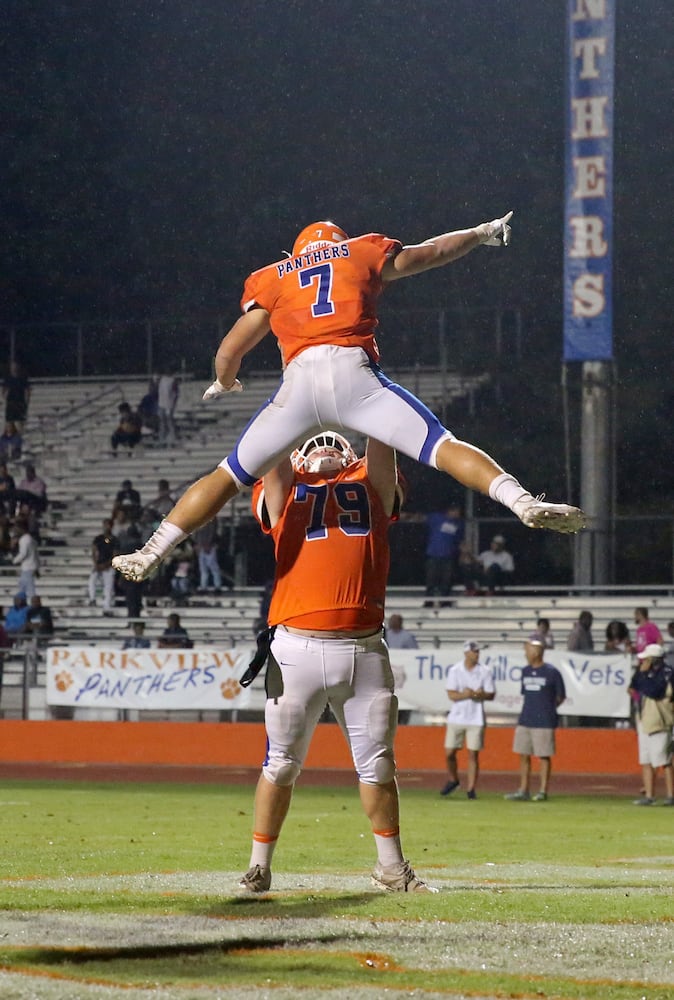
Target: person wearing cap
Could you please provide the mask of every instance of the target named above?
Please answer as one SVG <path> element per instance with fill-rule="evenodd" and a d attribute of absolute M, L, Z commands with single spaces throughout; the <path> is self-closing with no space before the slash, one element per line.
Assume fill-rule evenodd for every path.
<path fill-rule="evenodd" d="M 486 647 L 473 640 L 468 640 L 463 645 L 464 658 L 450 667 L 447 678 L 446 689 L 451 705 L 446 721 L 445 748 L 449 779 L 439 794 L 447 796 L 459 787 L 457 751 L 465 745 L 468 752 L 467 798 L 471 800 L 476 799 L 476 787 L 479 770 L 479 753 L 484 745 L 485 719 L 484 702 L 494 700 L 495 688 L 492 671 L 489 667 L 479 662 L 480 651 Z"/>
<path fill-rule="evenodd" d="M 548 789 L 551 772 L 551 760 L 555 752 L 555 730 L 558 724 L 558 708 L 566 697 L 564 681 L 560 671 L 552 665 L 544 662 L 544 642 L 538 633 L 533 633 L 524 644 L 527 666 L 522 669 L 521 688 L 523 702 L 514 737 L 513 750 L 520 757 L 520 784 L 516 792 L 505 795 L 506 799 L 514 801 L 547 801 Z M 533 756 L 539 757 L 540 766 L 540 791 L 532 798 L 530 794 L 531 760 Z"/>
<path fill-rule="evenodd" d="M 505 537 L 499 534 L 493 537 L 490 544 L 490 548 L 480 553 L 478 558 L 482 566 L 483 581 L 487 588 L 489 593 L 493 594 L 496 590 L 501 590 L 512 580 L 515 568 L 513 556 L 505 548 Z"/>
<path fill-rule="evenodd" d="M 636 805 L 649 806 L 654 804 L 655 776 L 658 769 L 662 769 L 667 793 L 662 805 L 674 806 L 674 784 L 672 760 L 672 728 L 674 724 L 674 669 L 665 663 L 663 644 L 651 643 L 637 653 L 638 665 L 630 684 L 630 693 L 634 692 L 638 698 L 637 726 L 639 762 L 643 772 L 643 794 L 634 801 Z"/>

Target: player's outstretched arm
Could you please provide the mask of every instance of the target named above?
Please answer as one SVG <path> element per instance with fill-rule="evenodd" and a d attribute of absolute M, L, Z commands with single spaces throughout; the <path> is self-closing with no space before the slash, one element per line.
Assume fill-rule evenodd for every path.
<path fill-rule="evenodd" d="M 405 246 L 395 257 L 388 260 L 383 268 L 382 277 L 385 281 L 391 281 L 442 266 L 460 258 L 482 244 L 491 245 L 508 245 L 510 238 L 510 227 L 508 223 L 513 213 L 511 211 L 503 217 L 488 223 L 483 223 L 471 229 L 454 231 L 431 238 L 420 244 Z"/>
<path fill-rule="evenodd" d="M 374 438 L 370 437 L 367 441 L 366 450 L 366 461 L 368 478 L 381 499 L 385 512 L 390 516 L 393 510 L 396 492 L 397 474 L 397 457 L 394 449 Z"/>
<path fill-rule="evenodd" d="M 239 370 L 243 357 L 259 343 L 270 330 L 269 315 L 265 309 L 254 308 L 239 318 L 222 340 L 215 357 L 215 369 L 216 379 L 205 392 L 203 398 L 210 399 L 228 391 L 239 391 L 242 387 L 236 376 Z"/>

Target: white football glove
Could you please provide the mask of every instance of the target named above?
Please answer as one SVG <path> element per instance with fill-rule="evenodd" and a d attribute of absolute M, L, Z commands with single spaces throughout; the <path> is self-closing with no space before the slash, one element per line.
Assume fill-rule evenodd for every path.
<path fill-rule="evenodd" d="M 243 384 L 237 379 L 228 387 L 223 386 L 217 378 L 205 391 L 202 397 L 204 401 L 212 399 L 229 392 L 238 392 L 243 391 Z"/>
<path fill-rule="evenodd" d="M 507 224 L 513 215 L 512 210 L 503 217 L 475 227 L 480 237 L 480 243 L 484 245 L 497 246 L 506 246 L 510 244 L 511 227 Z"/>

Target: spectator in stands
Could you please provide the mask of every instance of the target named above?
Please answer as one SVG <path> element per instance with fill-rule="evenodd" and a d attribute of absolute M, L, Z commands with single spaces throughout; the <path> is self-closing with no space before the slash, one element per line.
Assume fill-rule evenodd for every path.
<path fill-rule="evenodd" d="M 138 508 L 131 506 L 119 506 L 112 527 L 112 532 L 116 539 L 118 548 L 118 554 L 125 554 L 133 551 L 145 541 L 142 529 L 133 515 Z M 128 618 L 139 618 L 142 610 L 142 596 L 145 587 L 144 583 L 122 579 L 120 583 L 120 589 L 125 601 Z"/>
<path fill-rule="evenodd" d="M 618 620 L 612 620 L 607 624 L 605 634 L 605 652 L 611 652 L 632 653 L 632 644 L 628 627 L 625 622 Z"/>
<path fill-rule="evenodd" d="M 102 532 L 95 536 L 92 542 L 91 556 L 92 560 L 92 569 L 90 573 L 88 583 L 89 605 L 96 606 L 96 592 L 98 587 L 102 587 L 103 597 L 103 613 L 112 612 L 114 604 L 115 573 L 112 567 L 112 559 L 119 550 L 118 540 L 112 533 L 112 519 L 104 519 L 102 523 Z"/>
<path fill-rule="evenodd" d="M 27 416 L 31 390 L 29 381 L 18 361 L 11 361 L 9 374 L 4 380 L 2 389 L 5 402 L 5 421 L 13 423 L 19 433 L 22 433 Z"/>
<path fill-rule="evenodd" d="M 593 616 L 591 612 L 587 610 L 581 611 L 575 624 L 567 639 L 567 650 L 574 652 L 583 652 L 588 653 L 594 651 L 594 641 L 591 630 L 593 622 Z"/>
<path fill-rule="evenodd" d="M 5 425 L 4 431 L 0 438 L 0 461 L 4 462 L 17 461 L 21 456 L 23 442 L 20 434 L 14 422 L 8 421 Z"/>
<path fill-rule="evenodd" d="M 11 516 L 14 511 L 16 499 L 15 492 L 16 488 L 14 479 L 8 471 L 6 461 L 0 462 L 0 505 L 5 513 Z"/>
<path fill-rule="evenodd" d="M 555 730 L 558 724 L 558 708 L 566 697 L 564 682 L 561 673 L 553 666 L 544 662 L 544 645 L 538 634 L 534 632 L 524 644 L 527 666 L 523 668 L 521 678 L 522 707 L 514 735 L 513 750 L 520 757 L 520 784 L 516 792 L 505 795 L 506 799 L 517 801 L 530 801 L 531 756 L 538 756 L 540 763 L 540 791 L 532 798 L 534 802 L 547 801 L 552 759 L 555 752 Z"/>
<path fill-rule="evenodd" d="M 139 517 L 141 509 L 141 497 L 139 491 L 134 488 L 130 479 L 125 479 L 115 497 L 112 514 L 113 518 L 118 510 L 124 511 L 128 516 L 130 520 L 135 520 Z"/>
<path fill-rule="evenodd" d="M 176 440 L 175 417 L 175 410 L 179 394 L 179 381 L 177 377 L 165 374 L 159 377 L 158 388 L 159 445 L 166 447 L 174 445 Z"/>
<path fill-rule="evenodd" d="M 34 463 L 28 462 L 25 465 L 25 475 L 18 485 L 18 498 L 24 502 L 28 503 L 38 512 L 42 512 L 46 509 L 47 503 L 47 487 L 45 481 L 37 475 Z"/>
<path fill-rule="evenodd" d="M 122 650 L 131 649 L 147 649 L 151 647 L 151 641 L 144 635 L 145 627 L 145 623 L 141 621 L 134 621 L 132 624 L 133 635 L 125 639 L 122 646 Z"/>
<path fill-rule="evenodd" d="M 155 498 L 146 504 L 146 508 L 156 512 L 162 519 L 168 514 L 175 504 L 177 500 L 171 494 L 168 480 L 164 479 L 160 479 L 158 483 L 158 492 Z"/>
<path fill-rule="evenodd" d="M 169 568 L 173 568 L 170 584 L 171 593 L 175 604 L 179 606 L 186 606 L 189 602 L 189 598 L 194 590 L 194 581 L 193 577 L 195 558 L 194 546 L 191 539 L 187 538 L 178 546 L 174 549 L 169 558 Z"/>
<path fill-rule="evenodd" d="M 214 518 L 195 532 L 193 536 L 198 561 L 199 573 L 199 590 L 203 592 L 212 591 L 218 595 L 222 586 L 222 576 L 218 558 L 218 534 L 217 519 Z"/>
<path fill-rule="evenodd" d="M 661 768 L 665 779 L 666 793 L 663 805 L 674 806 L 674 779 L 672 765 L 672 728 L 674 724 L 674 671 L 664 661 L 664 647 L 660 644 L 651 643 L 637 653 L 638 667 L 632 678 L 630 689 L 638 698 L 637 726 L 639 761 L 642 767 L 643 779 L 643 794 L 635 801 L 635 805 L 648 806 L 655 804 L 654 785 L 656 771 Z"/>
<path fill-rule="evenodd" d="M 505 537 L 499 534 L 492 538 L 489 549 L 482 552 L 478 557 L 482 567 L 482 579 L 487 588 L 489 594 L 493 594 L 497 590 L 501 590 L 512 580 L 515 567 L 513 556 L 505 549 Z"/>
<path fill-rule="evenodd" d="M 154 438 L 157 437 L 159 427 L 158 406 L 158 389 L 156 380 L 152 377 L 149 382 L 147 391 L 138 404 L 137 411 L 142 423 L 142 427 L 146 428 L 151 431 Z"/>
<path fill-rule="evenodd" d="M 473 596 L 479 593 L 482 577 L 482 564 L 472 550 L 470 543 L 465 540 L 460 543 L 457 563 L 458 579 L 463 585 L 468 596 Z"/>
<path fill-rule="evenodd" d="M 181 625 L 178 613 L 170 613 L 167 619 L 167 627 L 159 638 L 158 642 L 159 648 L 175 648 L 179 649 L 192 648 L 193 644 L 185 628 Z"/>
<path fill-rule="evenodd" d="M 44 637 L 48 637 L 52 636 L 54 631 L 53 616 L 50 608 L 42 605 L 40 596 L 36 594 L 31 598 L 26 621 L 26 633 L 36 636 Z"/>
<path fill-rule="evenodd" d="M 11 561 L 12 537 L 11 531 L 12 527 L 12 522 L 9 516 L 5 512 L 0 503 L 0 563 Z"/>
<path fill-rule="evenodd" d="M 634 650 L 637 654 L 643 651 L 647 645 L 654 644 L 663 644 L 663 638 L 657 625 L 649 620 L 649 610 L 645 607 L 636 607 L 634 613 L 634 621 L 637 627 L 635 637 Z"/>
<path fill-rule="evenodd" d="M 429 513 L 426 517 L 427 538 L 425 568 L 425 592 L 427 597 L 440 596 L 448 596 L 457 577 L 458 567 L 459 546 L 463 539 L 465 528 L 460 506 L 451 502 L 443 511 Z"/>
<path fill-rule="evenodd" d="M 550 629 L 550 623 L 549 619 L 540 616 L 537 621 L 536 631 L 535 634 L 542 639 L 545 649 L 553 649 L 555 644 L 553 636 Z"/>
<path fill-rule="evenodd" d="M 29 530 L 27 518 L 18 518 L 15 527 L 17 540 L 16 545 L 16 553 L 11 562 L 19 568 L 19 590 L 25 593 L 27 597 L 32 597 L 36 592 L 36 577 L 39 572 L 40 564 L 37 541 Z"/>
<path fill-rule="evenodd" d="M 117 449 L 122 444 L 127 450 L 130 457 L 136 445 L 140 442 L 142 434 L 142 421 L 137 412 L 133 411 L 128 401 L 118 405 L 119 418 L 117 426 L 111 437 L 111 446 L 113 458 L 117 456 Z"/>
<path fill-rule="evenodd" d="M 5 629 L 8 635 L 13 639 L 25 632 L 26 623 L 28 614 L 28 607 L 25 592 L 21 591 L 15 594 L 12 607 L 7 612 L 5 619 Z"/>
<path fill-rule="evenodd" d="M 389 649 L 414 649 L 419 648 L 414 634 L 403 627 L 403 619 L 401 615 L 397 614 L 393 614 L 389 617 L 387 626 L 385 630 L 385 640 Z"/>

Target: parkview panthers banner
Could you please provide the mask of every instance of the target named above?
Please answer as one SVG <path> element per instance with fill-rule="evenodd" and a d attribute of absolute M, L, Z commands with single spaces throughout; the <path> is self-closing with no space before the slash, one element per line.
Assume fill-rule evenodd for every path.
<path fill-rule="evenodd" d="M 568 69 L 569 73 L 566 146 L 564 280 L 564 361 L 606 361 L 613 357 L 612 316 L 612 266 L 613 234 L 612 217 L 614 41 L 614 0 L 568 0 Z"/>
<path fill-rule="evenodd" d="M 64 706 L 156 710 L 179 709 L 228 710 L 249 707 L 250 690 L 241 688 L 238 681 L 250 661 L 252 650 L 223 650 L 210 648 L 142 650 L 80 646 L 47 648 L 47 704 Z"/>
<path fill-rule="evenodd" d="M 180 710 L 191 709 L 230 710 L 243 708 L 263 710 L 265 697 L 263 671 L 251 688 L 242 689 L 238 682 L 255 651 L 251 648 L 225 651 L 209 648 L 186 650 L 122 650 L 115 648 L 69 646 L 47 648 L 47 704 L 89 708 Z M 576 654 L 553 650 L 545 652 L 545 660 L 561 670 L 568 696 L 559 714 L 616 718 L 629 718 L 629 697 L 627 691 L 632 674 L 631 657 L 618 654 Z M 446 689 L 447 674 L 452 664 L 463 660 L 462 644 L 430 650 L 391 650 L 390 655 L 400 707 L 429 714 L 445 713 L 450 707 Z M 480 661 L 492 669 L 497 697 L 485 706 L 490 715 L 517 715 L 521 707 L 521 672 L 526 663 L 522 647 L 496 645 L 483 650 Z"/>

